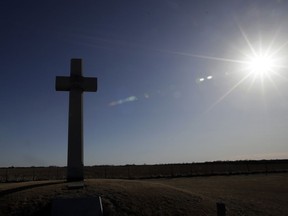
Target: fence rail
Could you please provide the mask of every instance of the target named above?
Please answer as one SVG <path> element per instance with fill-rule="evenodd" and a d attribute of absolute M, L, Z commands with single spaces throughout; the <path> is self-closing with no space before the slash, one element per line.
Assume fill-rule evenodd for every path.
<path fill-rule="evenodd" d="M 136 165 L 114 166 L 92 166 L 84 168 L 85 178 L 88 179 L 94 178 L 123 179 L 139 179 L 150 178 L 173 177 L 198 176 L 211 175 L 229 175 L 242 174 L 265 173 L 288 172 L 288 160 L 277 160 L 275 161 L 248 161 L 226 162 L 189 163 L 185 164 L 172 164 L 150 165 Z M 25 181 L 48 180 L 62 180 L 66 178 L 66 167 L 39 167 L 19 168 L 10 167 L 8 168 L 0 168 L 0 182 L 16 182 Z"/>

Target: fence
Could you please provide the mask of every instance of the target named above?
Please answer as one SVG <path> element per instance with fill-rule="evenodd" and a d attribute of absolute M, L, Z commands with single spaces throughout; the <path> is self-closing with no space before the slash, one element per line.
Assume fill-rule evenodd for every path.
<path fill-rule="evenodd" d="M 84 168 L 85 177 L 86 179 L 97 178 L 106 178 L 113 179 L 117 178 L 122 179 L 142 179 L 149 178 L 174 177 L 197 176 L 220 175 L 227 175 L 246 174 L 261 173 L 288 172 L 288 160 L 273 160 L 267 161 L 247 161 L 225 162 L 190 163 L 184 164 L 171 164 L 149 165 L 136 165 L 114 166 L 92 166 Z M 9 168 L 0 168 L 0 182 L 14 182 L 25 181 L 48 180 L 61 180 L 66 178 L 66 167 L 40 167 L 18 168 L 11 167 Z"/>

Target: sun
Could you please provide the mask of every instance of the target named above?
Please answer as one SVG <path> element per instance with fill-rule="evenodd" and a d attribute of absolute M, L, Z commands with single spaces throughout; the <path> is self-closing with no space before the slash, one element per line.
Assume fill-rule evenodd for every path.
<path fill-rule="evenodd" d="M 260 53 L 255 53 L 251 56 L 247 58 L 249 58 L 247 62 L 246 63 L 246 70 L 248 70 L 250 74 L 250 75 L 254 75 L 255 77 L 259 77 L 268 76 L 272 74 L 275 70 L 277 66 L 276 61 L 276 59 L 271 55 Z"/>
<path fill-rule="evenodd" d="M 287 41 L 281 44 L 277 43 L 276 34 L 270 42 L 266 40 L 266 44 L 262 36 L 257 42 L 257 40 L 253 42 L 249 40 L 247 35 L 241 27 L 239 26 L 240 31 L 248 49 L 240 51 L 244 58 L 239 58 L 240 62 L 239 62 L 242 66 L 243 71 L 248 72 L 248 76 L 246 78 L 252 77 L 254 83 L 259 77 L 262 82 L 262 86 L 264 84 L 264 80 L 268 78 L 274 86 L 273 76 L 279 76 L 281 69 L 285 68 L 285 65 L 283 68 L 283 59 L 285 55 L 283 57 L 282 51 L 284 51 L 287 45 Z"/>

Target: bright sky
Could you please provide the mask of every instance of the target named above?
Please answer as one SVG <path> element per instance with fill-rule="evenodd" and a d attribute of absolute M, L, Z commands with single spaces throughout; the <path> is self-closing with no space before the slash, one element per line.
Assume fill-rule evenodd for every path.
<path fill-rule="evenodd" d="M 86 0 L 82 1 L 70 0 L 2 0 L 0 4 L 0 59 L 1 82 L 0 93 L 0 167 L 9 166 L 43 166 L 56 165 L 63 166 L 67 164 L 68 92 L 55 92 L 55 77 L 70 75 L 70 58 L 83 58 L 83 76 L 98 77 L 98 91 L 94 93 L 84 93 L 84 151 L 85 165 L 124 164 L 184 163 L 205 161 L 251 159 L 288 159 L 288 78 L 287 74 L 288 42 L 288 1 L 274 0 L 223 0 L 219 1 L 203 0 L 147 0 L 139 1 L 127 0 L 115 1 Z"/>

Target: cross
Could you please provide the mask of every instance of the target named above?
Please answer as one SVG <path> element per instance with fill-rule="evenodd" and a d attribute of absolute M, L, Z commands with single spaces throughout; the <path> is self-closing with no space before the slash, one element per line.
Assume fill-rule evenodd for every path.
<path fill-rule="evenodd" d="M 60 76 L 56 76 L 56 91 L 69 91 L 69 109 L 68 132 L 68 153 L 67 176 L 67 181 L 81 181 L 84 179 L 83 162 L 83 104 L 82 94 L 84 91 L 91 92 L 97 92 L 97 78 L 85 77 L 82 76 L 82 59 L 71 59 L 71 66 L 70 77 Z"/>

